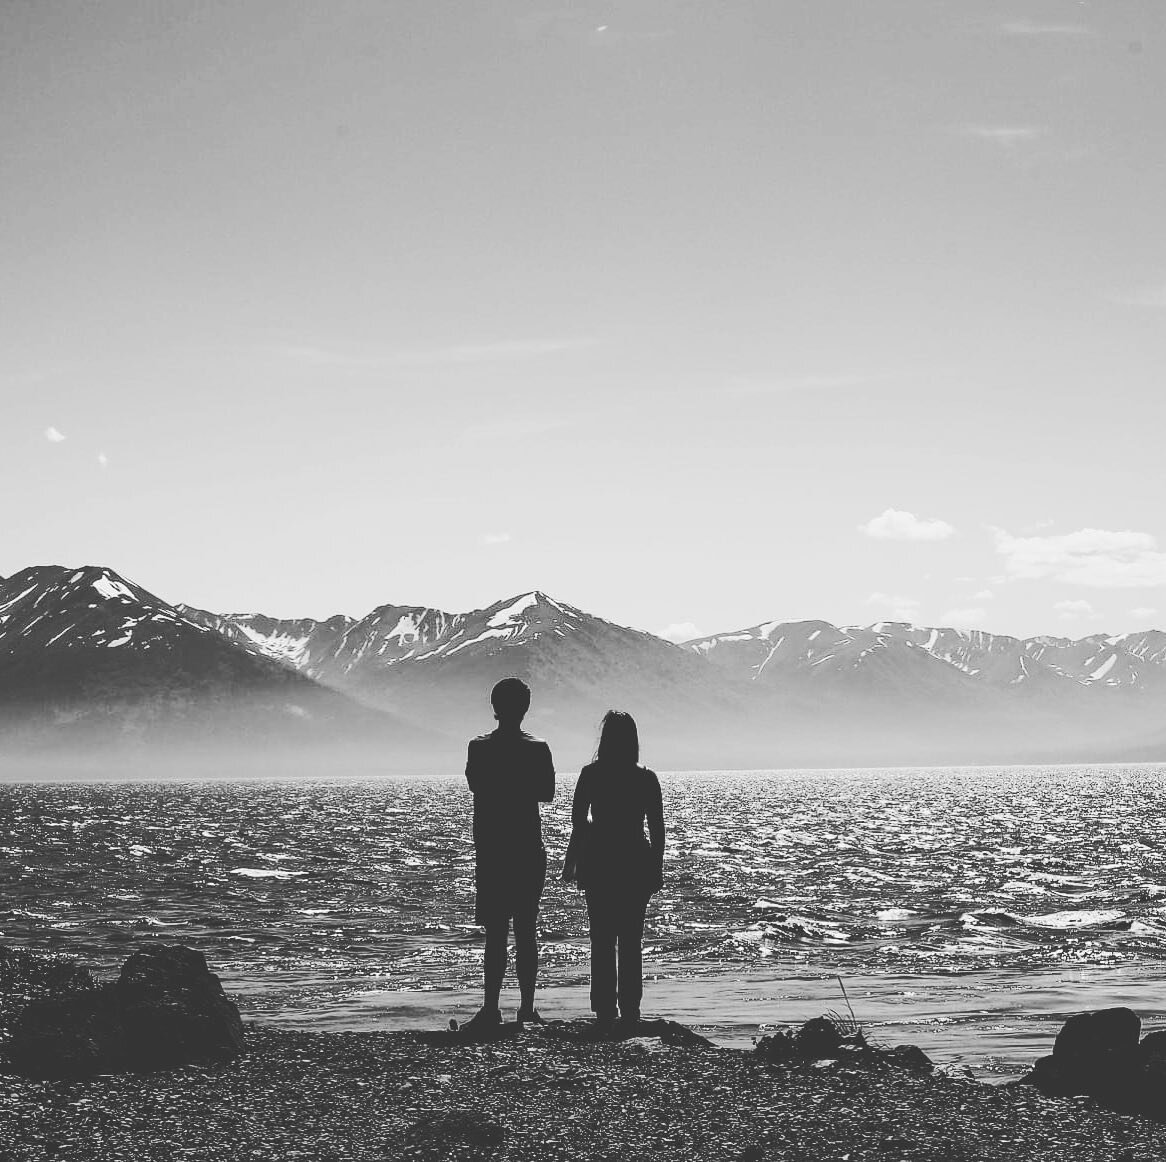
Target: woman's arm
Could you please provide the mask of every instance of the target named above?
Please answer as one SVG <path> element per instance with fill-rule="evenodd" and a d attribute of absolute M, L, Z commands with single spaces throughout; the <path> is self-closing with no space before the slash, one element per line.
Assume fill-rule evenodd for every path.
<path fill-rule="evenodd" d="M 588 824 L 588 815 L 591 800 L 589 770 L 585 767 L 577 780 L 572 802 L 572 829 L 570 839 L 564 857 L 562 877 L 565 881 L 572 882 L 577 878 L 577 860 L 584 833 Z"/>
<path fill-rule="evenodd" d="M 663 883 L 663 864 L 666 834 L 663 814 L 662 793 L 659 781 L 656 773 L 647 769 L 648 783 L 647 807 L 646 814 L 653 860 L 652 869 L 654 877 L 652 887 L 653 892 L 661 890 Z"/>

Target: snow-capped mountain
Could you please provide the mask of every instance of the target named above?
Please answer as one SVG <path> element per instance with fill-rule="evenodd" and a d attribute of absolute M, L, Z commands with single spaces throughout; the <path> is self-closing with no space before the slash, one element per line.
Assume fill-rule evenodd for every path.
<path fill-rule="evenodd" d="M 189 625 L 176 610 L 153 595 L 104 568 L 88 566 L 73 571 L 57 566 L 41 566 L 24 569 L 0 584 L 0 652 L 9 655 L 34 649 L 86 653 L 98 650 L 168 648 L 178 645 L 194 630 L 203 638 L 207 631 Z"/>
<path fill-rule="evenodd" d="M 565 731 L 575 737 L 592 739 L 600 713 L 623 700 L 632 704 L 651 720 L 680 705 L 691 708 L 718 702 L 707 668 L 680 647 L 647 633 L 607 622 L 538 591 L 531 591 L 470 612 L 452 613 L 428 607 L 383 605 L 338 632 L 321 628 L 341 625 L 339 617 L 324 623 L 274 621 L 254 615 L 219 616 L 185 608 L 185 614 L 260 655 L 279 661 L 377 707 L 384 707 L 452 733 L 465 733 L 468 724 L 486 728 L 491 724 L 487 695 L 492 682 L 511 673 L 526 677 L 537 690 L 531 717 L 532 728 Z"/>
<path fill-rule="evenodd" d="M 42 566 L 22 570 L 0 583 L 0 725 L 12 739 L 59 741 L 66 737 L 128 741 L 186 735 L 208 744 L 218 736 L 309 736 L 335 729 L 390 726 L 389 722 L 276 662 L 235 645 L 221 633 L 187 619 L 177 608 L 107 568 Z"/>
<path fill-rule="evenodd" d="M 553 740 L 560 765 L 573 766 L 589 757 L 601 714 L 611 706 L 634 712 L 654 761 L 673 766 L 875 765 L 881 763 L 1037 761 L 1166 756 L 1166 633 L 1028 638 L 891 622 L 839 627 L 824 621 L 775 621 L 678 645 L 604 620 L 535 589 L 466 613 L 385 603 L 362 617 L 277 619 L 259 613 L 219 614 L 169 603 L 107 568 L 28 568 L 0 582 L 0 738 L 35 740 L 246 737 L 296 746 L 305 738 L 376 738 L 377 764 L 392 754 L 450 770 L 466 737 L 492 727 L 488 690 L 499 677 L 517 673 L 533 686 L 530 728 Z"/>
<path fill-rule="evenodd" d="M 355 623 L 355 619 L 340 614 L 321 621 L 308 618 L 278 619 L 259 614 L 216 614 L 181 604 L 174 607 L 182 617 L 205 629 L 216 632 L 247 651 L 287 665 L 311 677 L 317 677 L 322 666 L 333 657 L 338 643 Z"/>
<path fill-rule="evenodd" d="M 535 641 L 543 632 L 563 637 L 583 623 L 588 615 L 535 591 L 496 604 L 484 610 L 454 614 L 430 607 L 381 605 L 359 620 L 338 615 L 320 623 L 309 619 L 279 620 L 256 614 L 218 615 L 184 606 L 179 607 L 187 618 L 218 632 L 255 653 L 286 664 L 313 677 L 340 684 L 350 677 L 366 677 L 406 663 L 434 663 L 468 651 L 494 653 L 501 645 Z"/>
<path fill-rule="evenodd" d="M 821 681 L 826 674 L 836 678 L 874 671 L 882 674 L 896 661 L 931 680 L 938 680 L 935 660 L 979 685 L 992 687 L 1049 686 L 1147 686 L 1166 681 L 1166 635 L 1157 630 L 1117 636 L 1094 635 L 1078 640 L 1045 636 L 1023 639 L 979 631 L 924 627 L 902 622 L 879 622 L 869 626 L 836 627 L 821 621 L 773 622 L 687 642 L 685 646 L 732 674 L 758 684 L 804 680 Z"/>

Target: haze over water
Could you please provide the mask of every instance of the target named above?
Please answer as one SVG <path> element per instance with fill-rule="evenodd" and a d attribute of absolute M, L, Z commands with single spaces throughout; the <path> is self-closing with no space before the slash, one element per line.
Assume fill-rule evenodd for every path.
<path fill-rule="evenodd" d="M 1153 1017 L 1160 962 L 1166 955 L 1166 879 L 1158 823 L 1166 806 L 1166 767 L 975 768 L 685 773 L 662 777 L 669 833 L 665 892 L 652 903 L 645 940 L 646 1011 L 678 1017 L 729 1043 L 746 1044 L 759 1027 L 846 1008 L 835 975 L 842 975 L 858 1018 L 882 1040 L 919 1042 L 938 1059 L 1008 1071 L 1042 1053 L 1066 1012 L 1124 1002 Z M 139 942 L 180 941 L 200 949 L 252 1016 L 307 1028 L 442 1026 L 449 1015 L 471 1009 L 480 983 L 481 939 L 472 922 L 473 862 L 469 792 L 460 778 L 369 778 L 324 781 L 50 782 L 0 785 L 0 939 L 8 945 L 64 952 L 111 972 Z M 586 917 L 580 895 L 556 880 L 568 828 L 572 777 L 560 775 L 557 799 L 543 814 L 551 868 L 541 916 L 544 1014 L 586 1014 Z"/>

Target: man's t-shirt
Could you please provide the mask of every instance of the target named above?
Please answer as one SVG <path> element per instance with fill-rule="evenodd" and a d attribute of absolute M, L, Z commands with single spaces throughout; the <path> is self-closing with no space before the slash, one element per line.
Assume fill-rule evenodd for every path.
<path fill-rule="evenodd" d="M 520 730 L 498 729 L 469 742 L 465 777 L 474 796 L 473 839 L 477 852 L 502 855 L 542 850 L 542 841 L 539 802 L 550 802 L 554 796 L 555 775 L 551 753 L 547 743 Z"/>

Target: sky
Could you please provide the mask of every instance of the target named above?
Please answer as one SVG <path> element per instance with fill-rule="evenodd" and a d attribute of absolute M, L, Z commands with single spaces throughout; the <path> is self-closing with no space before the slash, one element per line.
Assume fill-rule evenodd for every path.
<path fill-rule="evenodd" d="M 108 565 L 164 598 L 216 610 L 319 617 L 397 602 L 468 611 L 535 587 L 607 619 L 682 639 L 777 619 L 822 618 L 842 625 L 896 619 L 1017 634 L 1121 632 L 1166 624 L 1166 374 L 1166 7 L 1157 0 L 798 0 L 382 0 L 170 2 L 11 0 L 0 7 L 0 489 L 0 575 L 42 563 Z"/>

